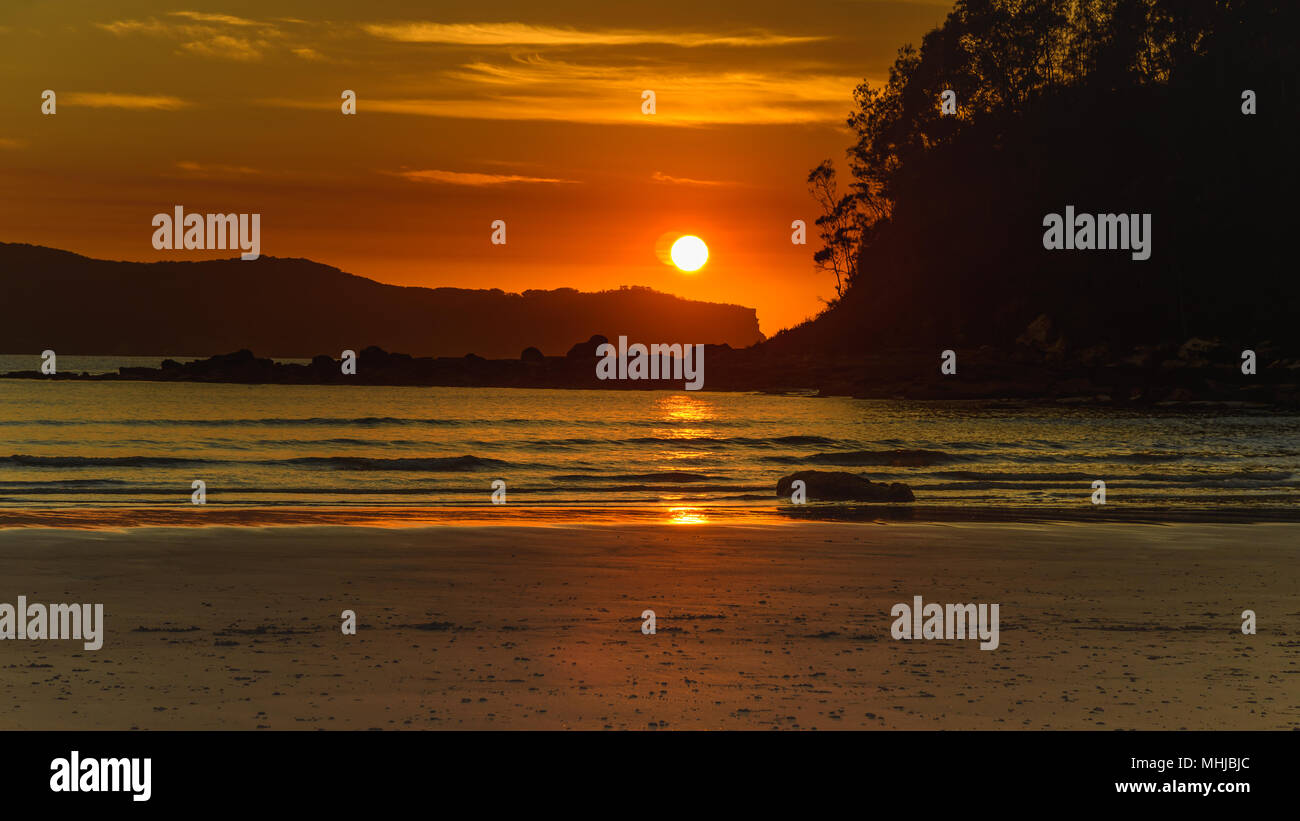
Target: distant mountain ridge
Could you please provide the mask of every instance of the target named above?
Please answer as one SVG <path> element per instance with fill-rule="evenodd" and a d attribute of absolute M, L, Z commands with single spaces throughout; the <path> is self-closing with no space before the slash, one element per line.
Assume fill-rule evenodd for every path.
<path fill-rule="evenodd" d="M 210 355 L 248 347 L 276 357 L 311 357 L 324 351 L 359 350 L 372 345 L 420 356 L 461 356 L 471 353 L 490 358 L 517 358 L 527 346 L 549 355 L 563 355 L 574 343 L 598 334 L 647 342 L 721 344 L 742 348 L 763 340 L 754 308 L 689 300 L 638 286 L 588 294 L 567 288 L 507 293 L 500 290 L 410 287 L 385 284 L 305 259 L 265 257 L 255 261 L 221 260 L 142 263 L 99 260 L 56 249 L 20 243 L 0 243 L 0 351 L 17 352 L 54 348 L 58 353 L 120 355 Z"/>

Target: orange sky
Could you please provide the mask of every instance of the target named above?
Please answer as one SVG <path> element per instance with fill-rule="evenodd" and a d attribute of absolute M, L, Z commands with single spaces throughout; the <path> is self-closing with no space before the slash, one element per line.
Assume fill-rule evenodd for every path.
<path fill-rule="evenodd" d="M 172 3 L 7 0 L 0 9 L 0 240 L 50 245 L 97 257 L 142 260 L 224 257 L 222 251 L 155 251 L 151 216 L 182 204 L 187 211 L 261 213 L 263 255 L 305 257 L 388 283 L 508 289 L 570 287 L 589 291 L 643 284 L 684 297 L 752 305 L 768 335 L 814 314 L 834 284 L 813 268 L 815 206 L 806 190 L 806 172 L 827 156 L 841 163 L 850 137 L 843 124 L 856 81 L 884 79 L 898 47 L 941 22 L 952 3 L 845 1 L 705 3 L 440 2 L 436 4 L 305 2 Z M 655 255 L 656 241 L 668 232 L 698 234 L 710 245 L 710 262 L 695 275 L 665 265 Z M 796 218 L 810 224 L 809 245 L 791 245 L 789 225 Z M 342 89 L 357 91 L 358 115 L 340 113 Z M 508 244 L 492 246 L 490 223 L 507 220 Z M 57 92 L 58 114 L 40 114 L 42 90 Z M 641 114 L 642 90 L 657 92 L 657 114 Z"/>

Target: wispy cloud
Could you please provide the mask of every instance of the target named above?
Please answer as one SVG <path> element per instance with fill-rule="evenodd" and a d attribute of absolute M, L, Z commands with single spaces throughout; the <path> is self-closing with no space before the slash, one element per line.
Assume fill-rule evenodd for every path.
<path fill-rule="evenodd" d="M 138 33 L 159 35 L 164 34 L 173 29 L 168 24 L 154 19 L 145 21 L 139 20 L 123 20 L 106 23 L 94 23 L 97 28 L 118 36 Z"/>
<path fill-rule="evenodd" d="M 428 169 L 406 170 L 394 173 L 411 181 L 429 183 L 438 183 L 469 186 L 488 186 L 518 183 L 576 183 L 576 180 L 497 174 L 489 174 Z"/>
<path fill-rule="evenodd" d="M 114 108 L 148 110 L 175 110 L 192 106 L 190 102 L 173 96 L 136 94 L 109 92 L 67 92 L 59 96 L 59 104 L 97 108 Z"/>
<path fill-rule="evenodd" d="M 0 149 L 19 149 L 26 146 L 26 142 L 22 140 L 14 138 L 0 138 Z"/>
<path fill-rule="evenodd" d="M 660 44 L 687 47 L 716 46 L 778 46 L 819 41 L 827 38 L 816 36 L 791 36 L 756 30 L 727 33 L 622 29 L 580 29 L 513 22 L 497 23 L 392 22 L 363 24 L 362 28 L 368 33 L 381 38 L 403 42 L 477 46 L 594 46 Z"/>
<path fill-rule="evenodd" d="M 858 77 L 793 70 L 711 71 L 706 69 L 573 63 L 548 59 L 535 54 L 500 62 L 475 61 L 450 70 L 429 82 L 427 94 L 359 100 L 359 106 L 370 112 L 436 117 L 523 121 L 540 120 L 606 124 L 635 124 L 670 126 L 702 126 L 722 124 L 841 124 Z M 332 101 L 279 98 L 259 101 L 268 106 L 323 109 L 337 106 Z M 646 88 L 656 91 L 656 115 L 641 114 L 641 94 Z"/>
<path fill-rule="evenodd" d="M 258 169 L 246 166 L 241 166 L 221 164 L 202 164 L 192 161 L 179 161 L 175 163 L 176 167 L 194 176 L 204 176 L 202 177 L 256 174 L 261 173 Z"/>
<path fill-rule="evenodd" d="M 205 40 L 197 40 L 182 44 L 181 48 L 188 52 L 201 56 L 242 61 L 254 61 L 261 60 L 266 41 L 257 41 L 224 35 L 217 35 Z"/>
<path fill-rule="evenodd" d="M 284 35 L 276 24 L 228 15 L 189 11 L 168 12 L 166 19 L 150 18 L 146 20 L 122 20 L 94 24 L 99 28 L 117 36 L 140 34 L 179 41 L 180 52 L 204 57 L 245 62 L 259 61 Z"/>
<path fill-rule="evenodd" d="M 186 18 L 193 21 L 247 27 L 261 26 L 265 24 L 256 21 L 231 15 L 207 13 L 192 11 L 176 11 L 169 13 L 169 16 Z"/>
<path fill-rule="evenodd" d="M 663 173 L 656 170 L 651 176 L 651 179 L 657 182 L 701 186 L 715 186 L 734 185 L 731 182 L 718 180 L 706 180 L 672 176 Z"/>

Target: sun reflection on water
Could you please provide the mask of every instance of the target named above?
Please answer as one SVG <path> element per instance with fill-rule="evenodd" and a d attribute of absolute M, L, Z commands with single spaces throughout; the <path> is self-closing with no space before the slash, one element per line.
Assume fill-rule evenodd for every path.
<path fill-rule="evenodd" d="M 705 509 L 698 507 L 675 507 L 669 509 L 669 515 L 668 522 L 672 524 L 692 525 L 699 524 L 705 524 L 709 522 Z"/>
<path fill-rule="evenodd" d="M 717 413 L 716 408 L 710 400 L 685 394 L 674 394 L 658 398 L 655 403 L 658 421 L 668 426 L 654 429 L 654 434 L 659 437 L 686 440 L 716 436 L 716 430 L 700 425 L 716 419 Z"/>

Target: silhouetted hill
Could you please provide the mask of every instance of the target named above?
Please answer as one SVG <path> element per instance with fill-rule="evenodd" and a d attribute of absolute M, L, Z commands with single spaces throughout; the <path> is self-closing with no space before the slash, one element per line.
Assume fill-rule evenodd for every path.
<path fill-rule="evenodd" d="M 574 342 L 597 333 L 648 342 L 750 345 L 762 339 L 753 308 L 694 301 L 637 287 L 593 293 L 562 289 L 514 294 L 496 290 L 406 287 L 383 284 L 308 260 L 265 257 L 255 261 L 225 260 L 147 263 L 106 261 L 33 245 L 0 243 L 0 352 L 54 350 L 61 354 L 150 355 L 171 354 L 207 355 L 247 348 L 275 357 L 310 357 L 324 352 L 377 346 L 421 356 L 462 356 L 469 353 L 496 358 L 516 358 L 530 345 L 549 355 L 563 355 Z"/>
<path fill-rule="evenodd" d="M 1196 338 L 1221 342 L 1228 362 L 1245 349 L 1277 348 L 1294 356 L 1300 337 L 1300 283 L 1294 263 L 1294 202 L 1300 179 L 1293 148 L 1300 130 L 1300 101 L 1296 81 L 1300 4 L 1287 0 L 1188 2 L 1168 0 L 1082 0 L 1078 3 L 960 0 L 943 26 L 926 35 L 919 49 L 903 48 L 887 85 L 861 88 L 850 122 L 859 141 L 848 150 L 853 194 L 865 215 L 851 283 L 837 304 L 814 321 L 773 337 L 763 349 L 863 356 L 896 347 L 968 352 L 984 345 L 1041 353 L 1075 368 L 1117 362 L 1156 348 L 1175 349 Z M 1151 214 L 1151 258 L 1135 261 L 1126 250 L 1045 250 L 1043 219 L 1071 205 L 1081 214 Z M 949 88 L 956 93 L 957 114 L 943 116 L 939 96 Z M 1244 91 L 1254 91 L 1258 113 L 1243 114 Z"/>

